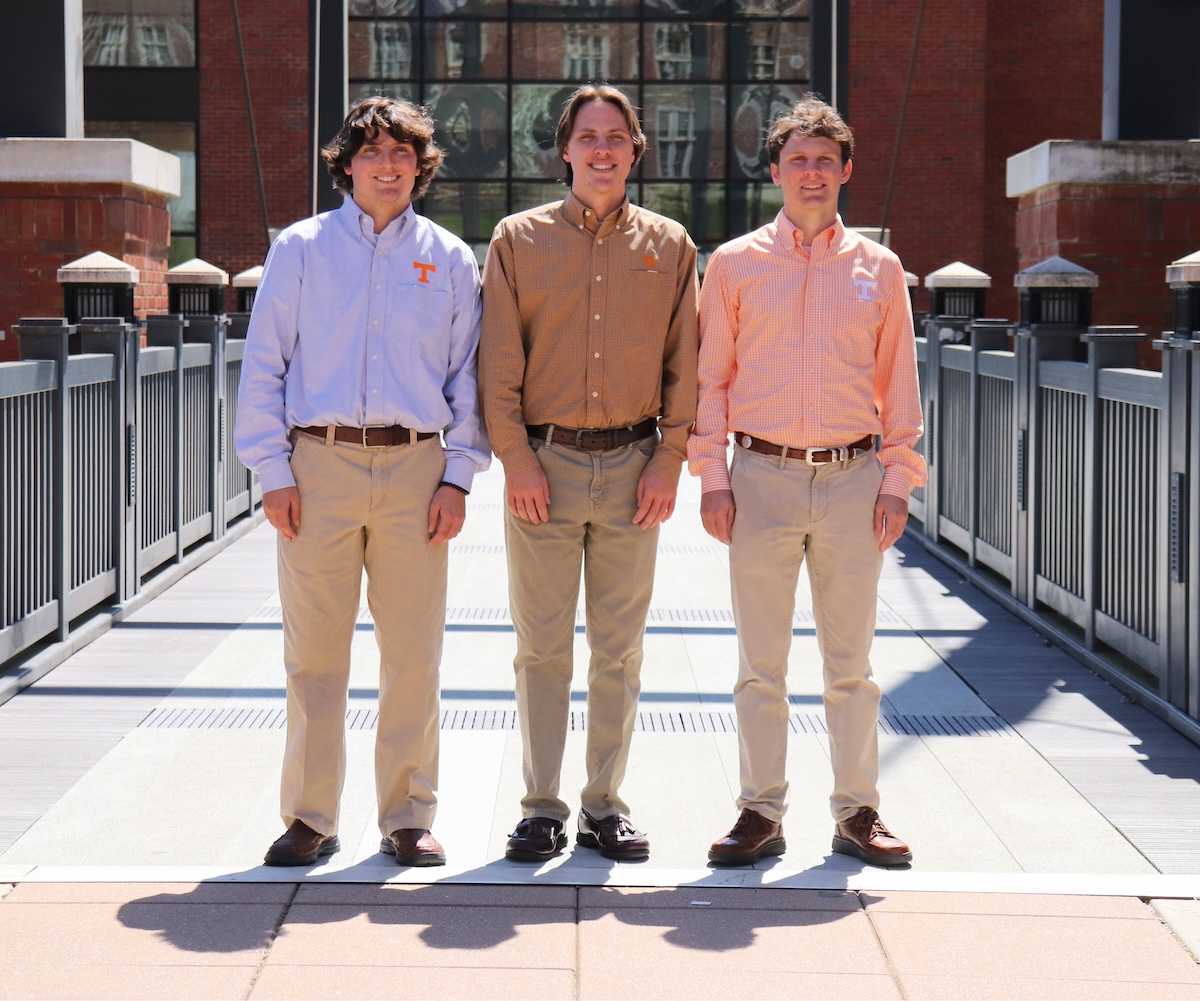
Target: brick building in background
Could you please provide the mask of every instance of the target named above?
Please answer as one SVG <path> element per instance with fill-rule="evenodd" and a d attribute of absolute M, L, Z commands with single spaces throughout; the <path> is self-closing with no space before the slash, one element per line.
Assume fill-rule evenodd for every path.
<path fill-rule="evenodd" d="M 762 132 L 773 113 L 810 88 L 839 104 L 856 133 L 860 156 L 842 208 L 848 225 L 878 227 L 886 214 L 892 247 L 920 277 L 957 259 L 993 275 L 987 313 L 1016 317 L 1012 274 L 1048 249 L 1072 259 L 1074 248 L 1092 255 L 1082 263 L 1102 274 L 1096 322 L 1134 322 L 1153 334 L 1167 325 L 1168 300 L 1161 290 L 1161 267 L 1200 246 L 1200 226 L 1194 206 L 1157 229 L 1135 208 L 1097 227 L 1086 249 L 1060 228 L 1049 242 L 1046 224 L 1017 223 L 1018 203 L 1006 190 L 1007 159 L 1049 140 L 1188 138 L 1176 121 L 1153 125 L 1159 134 L 1136 134 L 1134 112 L 1104 105 L 1106 82 L 1127 51 L 1135 65 L 1120 75 L 1121 98 L 1133 101 L 1147 63 L 1143 35 L 1172 33 L 1146 13 L 1172 17 L 1170 0 L 1143 0 L 1137 26 L 1118 0 L 1049 5 L 1026 0 L 590 0 L 282 0 L 233 4 L 226 0 L 55 0 L 47 6 L 82 7 L 84 136 L 129 136 L 181 156 L 183 192 L 169 203 L 172 213 L 170 265 L 197 255 L 232 274 L 262 262 L 272 231 L 337 202 L 315 150 L 336 128 L 348 102 L 368 92 L 408 97 L 431 106 L 449 157 L 422 210 L 482 250 L 499 217 L 560 195 L 552 128 L 564 95 L 585 79 L 608 79 L 628 90 L 640 107 L 650 146 L 630 190 L 637 201 L 682 220 L 704 252 L 770 218 L 780 205 L 761 153 Z M 1117 289 L 1129 240 L 1159 274 L 1156 297 L 1105 296 Z M 19 308 L 10 275 L 1 275 L 0 329 L 9 329 L 17 315 L 44 312 L 56 293 L 49 289 Z M 91 250 L 115 250 L 46 228 L 39 253 L 64 263 Z M 0 124 L 6 135 L 71 134 L 16 130 L 11 113 Z M 920 12 L 920 27 L 910 99 L 904 99 Z M 18 65 L 0 69 L 0 77 L 47 72 Z M 0 358 L 15 356 L 12 340 L 0 343 Z M 1111 255 L 1101 245 L 1116 228 Z"/>

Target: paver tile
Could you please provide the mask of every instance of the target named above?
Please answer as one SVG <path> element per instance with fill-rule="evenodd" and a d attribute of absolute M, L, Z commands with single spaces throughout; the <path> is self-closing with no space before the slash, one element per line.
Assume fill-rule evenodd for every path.
<path fill-rule="evenodd" d="M 489 967 L 455 968 L 404 966 L 339 966 L 332 968 L 269 965 L 263 969 L 249 997 L 253 1001 L 326 1001 L 333 998 L 367 1001 L 402 999 L 465 1001 L 520 998 L 524 1001 L 558 1001 L 575 997 L 575 975 L 573 970 L 539 969 L 513 969 Z"/>
<path fill-rule="evenodd" d="M 0 980 L 0 999 L 7 1001 L 129 1001 L 133 999 L 152 999 L 164 1001 L 242 1001 L 253 982 L 256 965 L 234 967 L 115 965 L 63 965 L 40 967 L 6 964 Z"/>
<path fill-rule="evenodd" d="M 987 978 L 1050 979 L 1190 983 L 1200 993 L 1200 969 L 1164 926 L 1156 922 L 1125 918 L 1080 918 L 965 914 L 874 913 L 870 918 L 898 976 L 970 976 Z"/>
<path fill-rule="evenodd" d="M 677 908 L 695 910 L 702 908 L 713 909 L 803 911 L 857 912 L 862 909 L 857 894 L 851 891 L 829 890 L 803 890 L 756 888 L 714 888 L 681 886 L 677 888 L 649 887 L 579 887 L 579 906 L 588 909 L 660 909 Z"/>
<path fill-rule="evenodd" d="M 283 913 L 283 905 L 247 904 L 46 903 L 6 904 L 0 908 L 0 943 L 4 944 L 5 966 L 197 966 L 244 965 L 257 963 Z"/>
<path fill-rule="evenodd" d="M 360 884 L 314 884 L 299 885 L 294 904 L 299 905 L 347 905 L 412 907 L 416 906 L 527 907 L 573 908 L 576 904 L 577 889 L 573 886 L 541 886 L 494 884 L 390 884 L 382 885 Z"/>
<path fill-rule="evenodd" d="M 1155 921 L 1155 916 L 1149 907 L 1136 898 L 1124 897 L 1063 895 L 876 891 L 859 894 L 868 914 L 885 913 L 966 914 L 983 915 L 1020 915 L 1052 917 L 1123 918 Z"/>
<path fill-rule="evenodd" d="M 820 999 L 843 998 L 859 1001 L 889 1001 L 903 997 L 892 979 L 888 975 L 808 973 L 746 970 L 742 971 L 714 970 L 700 974 L 674 970 L 666 972 L 648 968 L 631 974 L 626 980 L 595 974 L 581 977 L 579 997 L 583 1001 L 610 1001 L 615 997 L 646 999 L 652 1001 L 675 999 L 682 1001 L 726 1001 L 731 998 L 764 999 Z"/>
<path fill-rule="evenodd" d="M 268 957 L 268 965 L 312 965 L 383 966 L 396 965 L 400 956 L 406 965 L 440 967 L 572 968 L 575 962 L 575 912 L 569 909 L 448 906 L 418 907 L 396 907 L 385 905 L 302 905 L 292 906 Z"/>
<path fill-rule="evenodd" d="M 295 892 L 295 885 L 288 883 L 241 883 L 215 882 L 191 884 L 161 883 L 47 883 L 26 882 L 18 885 L 11 895 L 12 903 L 128 903 L 132 902 L 164 904 L 286 904 Z"/>
<path fill-rule="evenodd" d="M 901 976 L 899 980 L 905 997 L 912 1001 L 1044 1001 L 1194 1001 L 1198 996 L 1196 986 L 1189 984 L 1167 983 L 1159 981 L 1118 981 L 1051 979 Z"/>
<path fill-rule="evenodd" d="M 888 975 L 887 964 L 874 932 L 864 914 L 811 911 L 636 909 L 600 910 L 588 908 L 580 911 L 580 973 L 583 983 L 594 977 L 615 984 L 625 983 L 651 968 L 667 976 L 677 971 L 696 976 L 714 971 L 723 975 L 740 971 L 744 973 L 840 973 Z"/>

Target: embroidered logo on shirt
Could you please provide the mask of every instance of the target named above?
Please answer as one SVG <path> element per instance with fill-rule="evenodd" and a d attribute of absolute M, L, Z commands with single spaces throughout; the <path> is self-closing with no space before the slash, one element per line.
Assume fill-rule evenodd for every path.
<path fill-rule="evenodd" d="M 878 300 L 878 281 L 857 277 L 852 280 L 858 296 L 861 300 L 874 302 Z"/>
<path fill-rule="evenodd" d="M 646 256 L 642 258 L 646 265 L 646 271 L 653 272 L 657 270 L 657 258 L 653 256 Z"/>
<path fill-rule="evenodd" d="M 429 284 L 430 282 L 428 275 L 437 271 L 437 266 L 432 263 L 420 262 L 414 261 L 413 264 L 414 269 L 419 269 L 421 273 L 418 280 L 421 284 Z"/>

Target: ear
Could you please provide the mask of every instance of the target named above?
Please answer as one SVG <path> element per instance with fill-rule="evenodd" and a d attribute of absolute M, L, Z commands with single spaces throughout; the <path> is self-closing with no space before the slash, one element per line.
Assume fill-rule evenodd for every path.
<path fill-rule="evenodd" d="M 770 166 L 771 177 L 772 181 L 775 186 L 780 186 L 781 182 L 778 165 L 775 163 L 771 163 Z"/>
<path fill-rule="evenodd" d="M 853 162 L 852 160 L 845 163 L 841 177 L 841 183 L 843 184 L 847 183 L 851 175 L 853 167 Z"/>

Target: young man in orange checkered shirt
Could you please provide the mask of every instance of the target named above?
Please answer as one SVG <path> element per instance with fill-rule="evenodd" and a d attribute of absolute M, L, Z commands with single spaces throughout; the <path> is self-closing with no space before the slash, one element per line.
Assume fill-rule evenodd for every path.
<path fill-rule="evenodd" d="M 807 561 L 825 682 L 824 701 L 834 779 L 831 806 L 835 822 L 833 850 L 882 867 L 908 864 L 912 853 L 879 819 L 877 724 L 880 696 L 868 659 L 875 626 L 877 586 L 884 554 L 906 527 L 908 494 L 925 480 L 925 460 L 913 449 L 922 432 L 913 326 L 903 267 L 893 252 L 844 228 L 837 211 L 839 191 L 852 174 L 853 134 L 833 108 L 811 94 L 774 122 L 767 137 L 773 182 L 782 189 L 784 207 L 773 222 L 718 249 L 709 261 L 701 294 L 698 415 L 689 444 L 690 469 L 702 478 L 702 518 L 708 534 L 729 545 L 732 595 L 741 662 L 734 692 L 740 743 L 740 818 L 728 834 L 713 844 L 708 857 L 716 864 L 745 865 L 786 850 L 781 821 L 787 808 L 786 753 L 789 713 L 786 678 L 799 569 Z M 725 465 L 729 433 L 736 441 L 732 465 Z"/>

